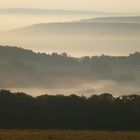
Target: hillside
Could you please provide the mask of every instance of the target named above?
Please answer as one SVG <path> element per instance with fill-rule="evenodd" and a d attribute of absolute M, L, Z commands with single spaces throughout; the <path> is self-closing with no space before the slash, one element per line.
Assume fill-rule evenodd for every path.
<path fill-rule="evenodd" d="M 72 89 L 73 91 L 79 88 L 81 92 L 77 91 L 77 93 L 85 92 L 89 95 L 95 93 L 103 91 L 101 90 L 113 92 L 118 92 L 118 94 L 122 94 L 122 91 L 116 90 L 118 86 L 123 88 L 127 92 L 127 88 L 134 88 L 134 92 L 138 94 L 140 79 L 139 81 L 140 76 L 139 72 L 140 68 L 140 53 L 135 53 L 128 56 L 119 57 L 109 56 L 106 55 L 89 57 L 87 56 L 80 58 L 69 57 L 66 53 L 60 54 L 54 53 L 50 54 L 42 53 L 36 53 L 30 50 L 26 50 L 21 48 L 4 46 L 0 46 L 0 78 L 1 76 L 0 84 L 0 88 L 39 88 L 37 89 L 43 88 L 47 90 L 48 88 L 55 89 Z M 98 87 L 98 84 L 100 84 L 103 86 Z M 112 85 L 110 88 L 110 84 Z"/>
<path fill-rule="evenodd" d="M 29 8 L 7 8 L 5 9 L 0 9 L 0 14 L 11 14 L 15 15 L 13 14 L 20 15 L 96 15 L 94 14 L 98 15 L 97 14 L 101 15 L 105 14 L 104 12 L 88 11 L 84 10 L 86 11 L 82 10 L 68 10 L 58 9 L 54 9 L 48 10 L 50 9 L 45 9 Z"/>
<path fill-rule="evenodd" d="M 115 17 L 101 17 L 88 19 L 80 20 L 83 22 L 110 22 L 113 23 L 111 22 L 115 23 L 117 22 L 118 23 L 140 23 L 140 16 L 123 16 L 119 17 L 117 16 Z"/>
<path fill-rule="evenodd" d="M 35 24 L 30 26 L 24 27 L 23 27 L 6 32 L 10 34 L 27 35 L 33 35 L 37 36 L 41 34 L 45 34 L 47 35 L 51 34 L 58 35 L 63 35 L 80 34 L 81 36 L 87 34 L 85 35 L 97 34 L 101 34 L 106 33 L 111 35 L 112 34 L 121 34 L 119 35 L 128 34 L 140 34 L 140 24 L 138 23 L 126 23 L 128 22 L 124 23 L 119 21 L 112 22 L 110 21 L 106 22 L 103 20 L 98 20 L 94 19 L 93 21 L 97 21 L 96 22 L 92 22 L 92 20 L 87 20 L 89 21 L 87 22 L 82 21 L 78 22 L 74 22 L 58 23 L 49 23 Z M 105 20 L 107 20 L 106 18 Z M 100 22 L 101 21 L 103 22 Z"/>
<path fill-rule="evenodd" d="M 17 28 L 0 34 L 1 42 L 1 44 L 5 45 L 9 44 L 19 46 L 36 51 L 40 51 L 41 52 L 46 51 L 50 53 L 55 52 L 61 53 L 63 52 L 67 52 L 74 56 L 78 56 L 91 55 L 89 56 L 96 55 L 106 54 L 111 55 L 127 55 L 132 52 L 140 51 L 140 38 L 139 40 L 140 32 L 140 25 L 139 23 L 105 22 L 91 22 L 77 21 L 79 22 L 47 23 L 43 23 L 35 24 L 28 26 Z M 123 46 L 123 50 L 122 52 L 122 48 Z"/>

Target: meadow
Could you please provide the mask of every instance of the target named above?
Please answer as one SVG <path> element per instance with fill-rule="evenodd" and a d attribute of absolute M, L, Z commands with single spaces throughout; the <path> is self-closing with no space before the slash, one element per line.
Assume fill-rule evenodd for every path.
<path fill-rule="evenodd" d="M 138 131 L 101 131 L 83 130 L 0 130 L 0 140 L 140 140 L 140 132 Z"/>

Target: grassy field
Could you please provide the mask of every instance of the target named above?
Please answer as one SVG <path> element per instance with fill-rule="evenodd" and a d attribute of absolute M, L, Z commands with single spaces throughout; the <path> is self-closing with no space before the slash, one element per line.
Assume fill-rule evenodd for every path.
<path fill-rule="evenodd" d="M 104 131 L 71 131 L 61 130 L 0 130 L 0 140 L 140 140 L 140 132 L 124 132 L 118 131 L 114 132 Z"/>

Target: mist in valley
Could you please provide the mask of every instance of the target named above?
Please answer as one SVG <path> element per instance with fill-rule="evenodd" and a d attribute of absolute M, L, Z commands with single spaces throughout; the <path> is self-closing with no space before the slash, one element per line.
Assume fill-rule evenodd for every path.
<path fill-rule="evenodd" d="M 66 95 L 75 94 L 80 95 L 89 96 L 93 94 L 98 94 L 106 92 L 117 96 L 127 94 L 139 94 L 140 74 L 139 75 L 140 65 L 140 53 L 135 53 L 128 56 L 117 56 L 119 57 L 105 55 L 88 57 L 90 56 L 80 57 L 82 58 L 68 56 L 66 53 L 61 54 L 55 53 L 50 54 L 42 53 L 36 53 L 30 50 L 15 47 L 1 46 L 0 49 L 0 75 L 1 79 L 0 81 L 1 89 L 9 89 L 13 91 L 22 91 L 30 94 L 34 96 L 42 94 L 62 94 Z"/>
<path fill-rule="evenodd" d="M 61 22 L 53 23 L 46 23 L 34 24 L 30 26 L 26 26 L 5 32 L 0 33 L 1 40 L 1 44 L 5 45 L 9 44 L 10 45 L 14 45 L 33 50 L 37 52 L 42 52 L 51 53 L 56 52 L 60 53 L 67 52 L 71 55 L 77 57 L 89 55 L 88 56 L 105 54 L 112 55 L 120 56 L 123 55 L 127 55 L 130 53 L 134 52 L 139 51 L 140 39 L 139 41 L 140 31 L 140 24 L 138 23 L 130 23 L 127 21 L 122 23 L 122 22 L 100 22 L 96 22 L 96 18 L 95 21 L 84 22 L 84 21 L 69 22 L 65 22 L 59 23 Z"/>
<path fill-rule="evenodd" d="M 117 14 L 87 11 L 71 11 L 57 10 L 17 9 L 4 9 L 0 11 L 1 24 L 0 31 L 0 45 L 1 43 L 0 52 L 0 89 L 8 89 L 12 91 L 22 91 L 35 96 L 42 94 L 62 94 L 67 95 L 74 94 L 88 96 L 93 94 L 110 93 L 116 96 L 127 94 L 140 94 L 140 76 L 139 72 L 140 68 L 140 54 L 135 52 L 140 52 L 140 17 L 129 15 Z M 18 47 L 11 47 L 16 46 Z"/>

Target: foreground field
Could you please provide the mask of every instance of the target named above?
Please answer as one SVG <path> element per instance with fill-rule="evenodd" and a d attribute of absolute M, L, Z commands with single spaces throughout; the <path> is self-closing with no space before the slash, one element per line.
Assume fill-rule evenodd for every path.
<path fill-rule="evenodd" d="M 0 130 L 0 140 L 140 140 L 140 132 L 123 132 L 115 131 L 117 132 L 101 131 L 76 131 L 72 130 L 68 131 L 62 130 Z"/>

